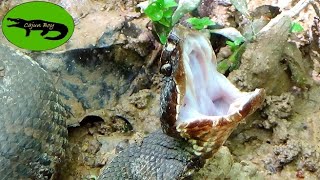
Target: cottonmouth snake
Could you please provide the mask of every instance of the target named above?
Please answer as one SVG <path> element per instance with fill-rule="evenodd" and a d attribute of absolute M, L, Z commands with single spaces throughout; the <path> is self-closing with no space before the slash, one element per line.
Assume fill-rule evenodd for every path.
<path fill-rule="evenodd" d="M 211 157 L 225 141 L 232 131 L 243 118 L 255 111 L 260 105 L 264 99 L 264 90 L 259 90 L 249 93 L 240 92 L 222 75 L 215 70 L 215 57 L 210 44 L 206 37 L 200 33 L 179 26 L 171 33 L 167 44 L 164 48 L 161 59 L 161 71 L 164 76 L 164 85 L 161 95 L 161 117 L 162 127 L 165 134 L 160 131 L 151 134 L 139 143 L 131 145 L 117 156 L 103 169 L 99 179 L 175 179 L 184 178 L 203 165 L 205 159 Z M 67 132 L 65 122 L 67 115 L 48 74 L 33 60 L 7 47 L 0 45 L 0 121 L 0 179 L 55 179 L 56 167 L 63 158 Z"/>

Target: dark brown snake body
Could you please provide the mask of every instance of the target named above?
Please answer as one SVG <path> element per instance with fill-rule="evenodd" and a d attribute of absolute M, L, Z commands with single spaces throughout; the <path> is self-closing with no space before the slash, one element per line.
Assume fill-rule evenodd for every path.
<path fill-rule="evenodd" d="M 60 105 L 57 93 L 54 88 L 50 78 L 46 72 L 42 69 L 32 60 L 26 56 L 19 54 L 13 50 L 0 44 L 0 66 L 4 68 L 0 80 L 0 172 L 0 179 L 50 179 L 53 175 L 56 169 L 56 165 L 61 161 L 64 156 L 64 148 L 67 142 L 67 133 L 64 108 Z"/>

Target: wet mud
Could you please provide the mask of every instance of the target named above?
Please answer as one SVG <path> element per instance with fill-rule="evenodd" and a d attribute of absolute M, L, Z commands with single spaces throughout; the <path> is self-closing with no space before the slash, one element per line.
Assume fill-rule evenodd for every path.
<path fill-rule="evenodd" d="M 159 49 L 154 36 L 147 28 L 148 20 L 135 10 L 138 1 L 97 1 L 83 0 L 71 4 L 67 1 L 51 1 L 60 4 L 69 10 L 76 22 L 76 32 L 67 44 L 53 51 L 42 53 L 32 53 L 23 51 L 32 57 L 45 69 L 49 72 L 54 80 L 62 98 L 72 116 L 67 122 L 68 126 L 69 142 L 66 151 L 66 158 L 59 174 L 62 179 L 93 179 L 98 176 L 101 168 L 112 159 L 112 157 L 130 144 L 140 140 L 147 134 L 160 128 L 159 102 L 161 79 L 157 61 Z M 319 80 L 320 66 L 319 45 L 312 42 L 306 45 L 305 40 L 306 33 L 299 38 L 287 33 L 291 23 L 284 19 L 274 30 L 266 32 L 253 41 L 248 43 L 239 68 L 229 74 L 228 78 L 239 88 L 246 91 L 258 88 L 266 88 L 268 96 L 263 106 L 233 133 L 212 159 L 208 160 L 207 165 L 194 175 L 193 179 L 293 179 L 297 178 L 314 179 L 320 179 L 320 149 L 319 145 L 320 137 L 320 91 Z M 218 4 L 213 13 L 206 8 L 213 5 L 206 1 L 208 5 L 198 9 L 200 15 L 210 16 L 226 26 L 234 25 L 235 9 L 228 5 Z M 8 10 L 16 4 L 23 2 L 18 0 L 1 2 L 0 18 Z M 249 6 L 253 9 L 263 2 L 252 1 Z M 1 33 L 1 43 L 9 45 Z M 314 20 L 307 19 L 306 25 L 312 24 Z M 287 6 L 279 3 L 279 7 Z M 318 25 L 314 25 L 315 32 Z M 219 17 L 217 13 L 224 14 Z M 309 16 L 308 11 L 304 16 Z"/>

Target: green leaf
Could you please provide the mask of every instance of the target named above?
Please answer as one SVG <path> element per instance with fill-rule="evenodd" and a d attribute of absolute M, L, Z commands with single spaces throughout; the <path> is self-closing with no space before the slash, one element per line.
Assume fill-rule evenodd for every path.
<path fill-rule="evenodd" d="M 168 19 L 164 18 L 163 18 L 158 21 L 158 22 L 163 25 L 167 27 L 167 28 L 171 28 L 171 23 Z"/>
<path fill-rule="evenodd" d="M 163 17 L 171 20 L 172 14 L 173 14 L 173 10 L 171 9 L 167 9 L 167 10 L 163 12 Z"/>
<path fill-rule="evenodd" d="M 230 47 L 235 46 L 237 45 L 233 42 L 228 40 L 227 42 L 226 40 L 226 44 L 230 46 Z"/>
<path fill-rule="evenodd" d="M 304 30 L 302 26 L 298 23 L 297 22 L 293 22 L 291 26 L 290 32 L 293 33 L 298 33 L 303 31 Z"/>
<path fill-rule="evenodd" d="M 168 34 L 170 33 L 171 29 L 171 27 L 169 28 L 159 23 L 161 22 L 154 22 L 155 31 L 157 34 L 161 43 L 161 44 L 165 44 L 167 41 Z"/>
<path fill-rule="evenodd" d="M 235 42 L 229 41 L 230 40 L 226 41 L 226 43 L 230 48 L 233 53 L 239 46 L 240 45 L 236 45 Z"/>
<path fill-rule="evenodd" d="M 167 34 L 163 33 L 159 34 L 158 34 L 160 42 L 162 43 L 160 44 L 166 44 L 167 40 Z"/>
<path fill-rule="evenodd" d="M 234 44 L 237 46 L 241 45 L 242 42 L 244 42 L 244 37 L 238 37 L 240 38 L 236 38 L 234 41 Z"/>
<path fill-rule="evenodd" d="M 217 70 L 221 73 L 223 74 L 229 69 L 230 65 L 230 62 L 229 64 L 228 59 L 224 59 L 224 60 L 218 62 L 217 66 Z"/>
<path fill-rule="evenodd" d="M 162 10 L 166 9 L 164 8 L 165 4 L 164 0 L 157 0 L 153 2 L 157 3 L 161 10 Z"/>
<path fill-rule="evenodd" d="M 153 21 L 159 21 L 163 16 L 163 11 L 160 6 L 157 2 L 158 1 L 151 3 L 144 11 L 145 14 Z"/>
<path fill-rule="evenodd" d="M 232 52 L 235 52 L 238 48 L 239 50 L 240 45 L 244 42 L 244 38 L 242 37 L 238 37 L 240 38 L 237 38 L 233 41 L 231 41 L 227 40 L 226 43 L 230 48 Z"/>
<path fill-rule="evenodd" d="M 164 0 L 164 8 L 169 8 L 178 6 L 178 4 L 174 1 L 176 0 Z"/>
<path fill-rule="evenodd" d="M 210 25 L 214 25 L 215 23 L 208 17 L 201 18 L 201 19 L 193 17 L 194 18 L 191 18 L 187 19 L 187 22 L 191 24 L 194 29 L 200 30 L 205 28 Z"/>
<path fill-rule="evenodd" d="M 239 68 L 241 60 L 242 54 L 244 53 L 246 46 L 245 42 L 244 44 L 240 45 L 242 46 L 237 46 L 237 47 L 232 54 L 228 59 L 231 64 L 230 68 L 228 69 L 231 71 L 232 71 Z"/>

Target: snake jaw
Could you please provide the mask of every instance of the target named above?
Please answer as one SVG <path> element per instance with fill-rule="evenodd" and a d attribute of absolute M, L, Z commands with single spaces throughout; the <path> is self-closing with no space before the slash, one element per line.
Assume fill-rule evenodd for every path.
<path fill-rule="evenodd" d="M 227 139 L 232 132 L 237 126 L 240 122 L 244 120 L 247 116 L 251 114 L 261 105 L 264 100 L 265 93 L 263 89 L 257 89 L 251 93 L 246 93 L 249 98 L 244 102 L 240 103 L 236 102 L 230 105 L 230 109 L 234 109 L 233 112 L 226 115 L 216 116 L 195 116 L 194 118 L 187 121 L 176 122 L 176 129 L 180 134 L 180 136 L 188 140 L 192 144 L 196 154 L 201 155 L 205 155 L 209 157 L 219 149 Z"/>
<path fill-rule="evenodd" d="M 161 120 L 164 131 L 171 136 L 181 137 L 189 141 L 193 146 L 195 154 L 208 157 L 218 150 L 241 121 L 260 107 L 264 100 L 265 94 L 264 89 L 257 89 L 252 92 L 242 92 L 235 87 L 227 78 L 216 70 L 216 58 L 210 43 L 208 39 L 201 33 L 181 27 L 177 27 L 173 33 L 174 40 L 169 39 L 168 43 L 163 52 L 161 59 L 162 67 L 170 67 L 170 72 L 165 74 L 165 82 L 161 98 Z"/>

